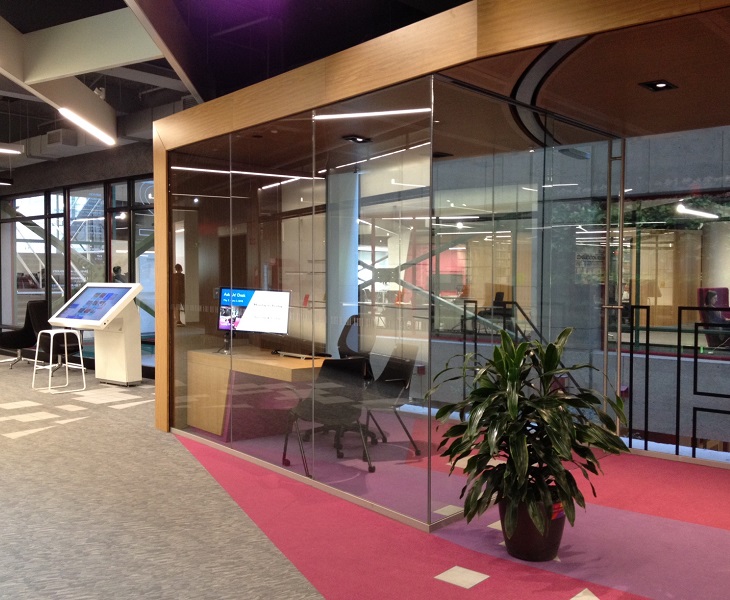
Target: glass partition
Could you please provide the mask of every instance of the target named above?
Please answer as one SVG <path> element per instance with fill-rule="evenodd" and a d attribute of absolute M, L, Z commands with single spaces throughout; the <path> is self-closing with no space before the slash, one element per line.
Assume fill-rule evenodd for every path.
<path fill-rule="evenodd" d="M 71 271 L 71 295 L 88 282 L 102 282 L 106 280 L 105 256 L 106 249 L 105 242 L 105 220 L 103 186 L 92 186 L 81 188 L 70 189 L 69 202 Z"/>
<path fill-rule="evenodd" d="M 699 187 L 692 197 L 664 183 L 643 184 L 642 139 L 623 140 L 453 79 L 436 75 L 176 150 L 170 156 L 173 259 L 185 276 L 184 298 L 173 292 L 173 312 L 183 315 L 173 328 L 175 425 L 407 518 L 431 525 L 460 512 L 463 477 L 439 456 L 438 446 L 444 427 L 432 419 L 441 403 L 465 393 L 462 384 L 447 384 L 427 398 L 435 374 L 454 356 L 457 366 L 470 351 L 489 355 L 504 329 L 516 340 L 553 340 L 566 326 L 574 329 L 565 355 L 567 362 L 593 364 L 598 370 L 581 372 L 579 384 L 622 395 L 631 405 L 626 436 L 687 441 L 692 409 L 715 410 L 713 402 L 694 399 L 676 413 L 675 391 L 635 394 L 651 375 L 636 376 L 636 350 L 654 351 L 679 333 L 683 361 L 694 350 L 716 362 L 697 371 L 712 378 L 726 351 L 705 335 L 692 343 L 700 293 L 712 286 L 727 305 L 719 249 L 724 247 L 726 192 Z M 643 361 L 668 381 L 677 364 L 652 358 Z M 667 154 L 670 137 L 652 140 L 654 158 Z M 636 422 L 651 412 L 652 426 L 637 434 Z M 722 437 L 706 424 L 706 445 Z M 650 332 L 667 334 L 642 347 Z M 692 181 L 690 164 L 681 181 Z"/>
<path fill-rule="evenodd" d="M 171 282 L 175 407 L 173 425 L 419 522 L 432 524 L 459 512 L 462 479 L 437 454 L 442 428 L 432 418 L 442 399 L 464 390 L 446 386 L 430 399 L 425 394 L 449 357 L 475 349 L 488 353 L 502 327 L 519 339 L 551 337 L 567 325 L 577 325 L 574 350 L 591 361 L 601 351 L 602 293 L 606 283 L 604 251 L 583 249 L 580 228 L 604 230 L 610 144 L 602 136 L 541 116 L 542 139 L 534 139 L 515 126 L 510 102 L 439 78 L 426 78 L 183 148 L 170 154 L 171 214 L 173 233 L 171 272 L 179 265 L 184 277 L 184 291 Z M 566 288 L 587 300 L 578 310 L 567 300 Z"/>
<path fill-rule="evenodd" d="M 46 266 L 45 244 L 46 230 L 44 216 L 44 196 L 33 196 L 5 202 L 0 206 L 2 222 L 0 233 L 2 244 L 2 277 L 5 284 L 2 288 L 2 323 L 7 325 L 22 326 L 25 317 L 27 301 L 45 298 Z"/>

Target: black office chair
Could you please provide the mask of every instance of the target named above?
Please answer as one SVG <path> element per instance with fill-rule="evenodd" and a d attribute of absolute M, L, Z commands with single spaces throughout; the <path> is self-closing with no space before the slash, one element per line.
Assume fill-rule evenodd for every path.
<path fill-rule="evenodd" d="M 400 416 L 399 409 L 409 401 L 408 393 L 415 363 L 417 347 L 413 345 L 404 345 L 396 348 L 393 355 L 389 358 L 379 377 L 369 384 L 366 390 L 363 405 L 366 410 L 366 422 L 365 426 L 368 431 L 371 419 L 380 434 L 383 442 L 387 442 L 387 436 L 376 419 L 372 411 L 382 409 L 391 409 L 405 432 L 417 456 L 421 453 L 404 421 Z"/>
<path fill-rule="evenodd" d="M 512 306 L 508 306 L 504 299 L 504 292 L 498 290 L 495 294 L 491 307 L 486 307 L 478 311 L 478 316 L 488 321 L 501 322 L 502 328 L 512 333 L 516 333 L 515 323 L 514 323 Z M 486 325 L 482 323 L 486 333 L 489 332 Z"/>
<path fill-rule="evenodd" d="M 369 352 L 361 348 L 360 327 L 359 323 L 360 319 L 359 315 L 353 315 L 347 319 L 338 339 L 337 345 L 340 358 L 361 357 L 367 359 L 369 358 Z M 368 359 L 364 364 L 364 375 L 366 379 L 373 380 L 373 373 Z"/>
<path fill-rule="evenodd" d="M 306 477 L 311 477 L 304 449 L 304 442 L 312 435 L 334 431 L 334 445 L 338 459 L 345 455 L 342 450 L 342 437 L 348 431 L 357 432 L 361 440 L 363 452 L 363 460 L 368 463 L 368 471 L 372 473 L 375 469 L 368 452 L 367 439 L 376 444 L 378 440 L 360 422 L 362 408 L 360 404 L 365 383 L 366 359 L 362 357 L 335 359 L 325 359 L 318 373 L 312 394 L 301 400 L 289 413 L 289 424 L 285 438 L 282 462 L 283 466 L 291 466 L 287 454 L 289 436 L 295 428 Z M 299 420 L 312 423 L 312 427 L 303 433 L 299 425 Z"/>
<path fill-rule="evenodd" d="M 48 308 L 47 300 L 32 300 L 27 302 L 24 324 L 20 329 L 11 330 L 0 332 L 0 348 L 16 351 L 16 357 L 2 360 L 0 362 L 9 362 L 11 368 L 22 359 L 22 350 L 32 348 L 35 346 L 37 338 L 37 332 L 34 327 L 34 320 L 39 319 L 41 314 L 45 318 L 47 324 Z"/>

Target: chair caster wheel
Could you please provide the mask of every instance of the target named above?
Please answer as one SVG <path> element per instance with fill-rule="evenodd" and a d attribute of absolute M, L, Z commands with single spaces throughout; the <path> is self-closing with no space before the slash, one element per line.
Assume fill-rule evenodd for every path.
<path fill-rule="evenodd" d="M 340 459 L 344 457 L 344 453 L 342 451 L 338 450 L 337 453 L 337 458 L 341 458 Z"/>
<path fill-rule="evenodd" d="M 283 459 L 282 461 L 282 465 L 287 467 L 291 466 L 291 463 L 289 459 Z"/>
<path fill-rule="evenodd" d="M 375 472 L 375 466 L 371 466 L 368 468 L 368 472 L 372 473 Z"/>

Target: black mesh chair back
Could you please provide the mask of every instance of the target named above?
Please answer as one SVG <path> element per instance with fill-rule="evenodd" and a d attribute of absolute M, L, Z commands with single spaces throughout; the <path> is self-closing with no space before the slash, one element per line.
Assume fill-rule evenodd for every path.
<path fill-rule="evenodd" d="M 383 442 L 387 442 L 387 435 L 372 412 L 379 409 L 390 409 L 396 417 L 407 437 L 416 455 L 420 455 L 420 450 L 416 444 L 408 428 L 399 413 L 398 409 L 409 401 L 408 391 L 415 365 L 418 347 L 411 344 L 404 344 L 396 347 L 380 374 L 367 389 L 364 402 L 367 417 L 365 427 L 369 430 L 371 420 L 380 434 Z"/>
<path fill-rule="evenodd" d="M 362 340 L 360 334 L 360 319 L 359 315 L 354 315 L 348 318 L 341 332 L 337 342 L 338 352 L 341 358 L 361 357 L 368 359 L 370 353 L 361 347 Z M 364 365 L 366 379 L 372 379 L 373 376 L 369 361 L 367 359 Z"/>
<path fill-rule="evenodd" d="M 21 360 L 21 351 L 25 349 L 29 349 L 35 346 L 37 338 L 37 332 L 34 325 L 36 319 L 41 314 L 47 320 L 48 305 L 46 300 L 32 300 L 27 302 L 24 324 L 21 329 L 0 332 L 0 348 L 16 351 L 16 358 L 6 360 L 11 363 L 10 368 L 16 363 Z"/>

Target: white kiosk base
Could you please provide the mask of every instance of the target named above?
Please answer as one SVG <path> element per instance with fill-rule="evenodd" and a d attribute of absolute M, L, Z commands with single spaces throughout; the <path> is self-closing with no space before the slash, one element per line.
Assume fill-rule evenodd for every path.
<path fill-rule="evenodd" d="M 55 327 L 95 331 L 95 376 L 101 382 L 128 386 L 140 383 L 142 379 L 141 362 L 141 338 L 139 310 L 133 299 L 143 290 L 140 283 L 109 283 L 91 282 L 86 284 L 49 319 L 49 323 Z"/>
<path fill-rule="evenodd" d="M 138 308 L 134 302 L 125 307 L 121 314 L 115 318 L 103 329 L 94 331 L 95 363 L 95 371 L 96 379 L 104 383 L 129 386 L 139 384 L 142 380 L 141 357 L 141 338 L 140 319 Z"/>

